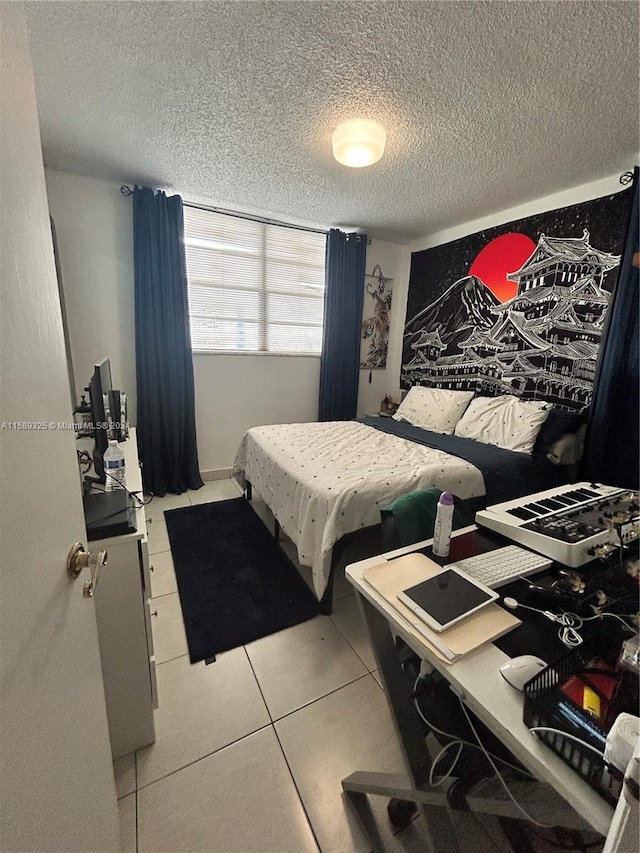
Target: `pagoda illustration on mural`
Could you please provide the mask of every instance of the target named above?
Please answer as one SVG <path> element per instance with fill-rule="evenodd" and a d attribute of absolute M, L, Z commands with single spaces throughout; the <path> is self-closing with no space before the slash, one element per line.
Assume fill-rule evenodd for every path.
<path fill-rule="evenodd" d="M 527 399 L 545 398 L 564 408 L 581 409 L 590 401 L 597 354 L 610 295 L 603 287 L 605 275 L 619 265 L 620 257 L 594 248 L 589 244 L 589 232 L 585 229 L 581 238 L 555 238 L 541 234 L 535 250 L 519 269 L 508 274 L 507 279 L 517 283 L 517 294 L 502 304 L 477 276 L 468 276 L 458 280 L 441 296 L 406 323 L 401 381 L 405 387 L 416 384 L 477 391 L 490 395 L 512 393 Z"/>

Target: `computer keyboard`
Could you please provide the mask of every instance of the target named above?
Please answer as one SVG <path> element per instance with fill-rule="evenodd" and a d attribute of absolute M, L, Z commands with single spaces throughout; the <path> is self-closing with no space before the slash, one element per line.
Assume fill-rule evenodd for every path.
<path fill-rule="evenodd" d="M 457 568 L 489 587 L 494 589 L 509 583 L 518 578 L 539 572 L 551 566 L 553 562 L 548 557 L 532 552 L 517 546 L 510 545 L 463 559 L 451 564 L 446 568 Z"/>

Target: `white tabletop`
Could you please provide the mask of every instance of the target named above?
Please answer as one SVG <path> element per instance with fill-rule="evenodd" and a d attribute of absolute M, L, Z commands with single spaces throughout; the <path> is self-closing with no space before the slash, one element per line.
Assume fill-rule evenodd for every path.
<path fill-rule="evenodd" d="M 468 707 L 488 726 L 511 751 L 539 780 L 547 782 L 599 833 L 606 836 L 614 810 L 547 746 L 529 731 L 523 720 L 523 697 L 502 678 L 498 668 L 509 658 L 490 642 L 449 665 L 436 658 L 425 645 L 408 630 L 409 624 L 361 577 L 365 569 L 431 544 L 431 539 L 349 565 L 345 575 L 358 592 L 387 617 L 394 631 L 422 658 L 443 674 Z M 475 526 L 456 531 L 456 536 L 475 529 Z"/>
<path fill-rule="evenodd" d="M 126 440 L 119 442 L 125 456 L 125 483 L 127 491 L 138 494 L 142 500 L 142 475 L 138 455 L 136 429 L 132 427 L 129 431 L 129 436 Z M 146 537 L 145 508 L 136 500 L 134 503 L 136 532 L 132 533 L 121 534 L 117 538 L 118 543 L 126 542 L 130 540 L 140 540 Z M 107 538 L 92 540 L 90 545 L 94 551 L 103 548 L 108 550 L 109 545 L 113 546 L 115 537 L 107 537 Z M 87 449 L 93 446 L 88 444 Z M 100 486 L 100 491 L 104 490 Z"/>

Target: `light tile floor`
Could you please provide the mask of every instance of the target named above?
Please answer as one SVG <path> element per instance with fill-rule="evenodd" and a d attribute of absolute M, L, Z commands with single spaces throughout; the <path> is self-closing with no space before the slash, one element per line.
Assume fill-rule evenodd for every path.
<path fill-rule="evenodd" d="M 356 770 L 403 771 L 400 752 L 367 637 L 351 588 L 344 578 L 337 580 L 334 610 L 330 617 L 323 616 L 217 656 L 216 663 L 190 665 L 164 515 L 166 509 L 240 496 L 240 489 L 233 480 L 212 481 L 196 492 L 154 500 L 147 509 L 152 586 L 159 703 L 155 716 L 157 743 L 114 762 L 121 821 L 122 850 L 126 853 L 252 853 L 350 853 L 371 850 L 341 792 L 341 779 Z M 452 818 L 461 849 L 487 853 L 510 850 L 496 821 L 456 811 Z M 388 853 L 429 850 L 420 818 L 398 833 L 386 816 L 386 799 L 373 798 L 374 813 Z M 252 505 L 267 524 L 273 521 L 267 508 L 257 499 Z M 293 544 L 284 540 L 282 547 L 295 562 Z"/>

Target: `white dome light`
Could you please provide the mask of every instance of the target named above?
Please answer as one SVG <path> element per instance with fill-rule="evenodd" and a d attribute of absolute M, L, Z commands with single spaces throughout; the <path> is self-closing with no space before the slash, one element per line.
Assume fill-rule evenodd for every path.
<path fill-rule="evenodd" d="M 359 168 L 368 166 L 376 162 L 381 158 L 385 148 L 386 140 L 386 132 L 382 126 L 375 121 L 358 119 L 341 123 L 332 134 L 332 144 L 334 157 L 339 162 L 350 167 Z"/>

